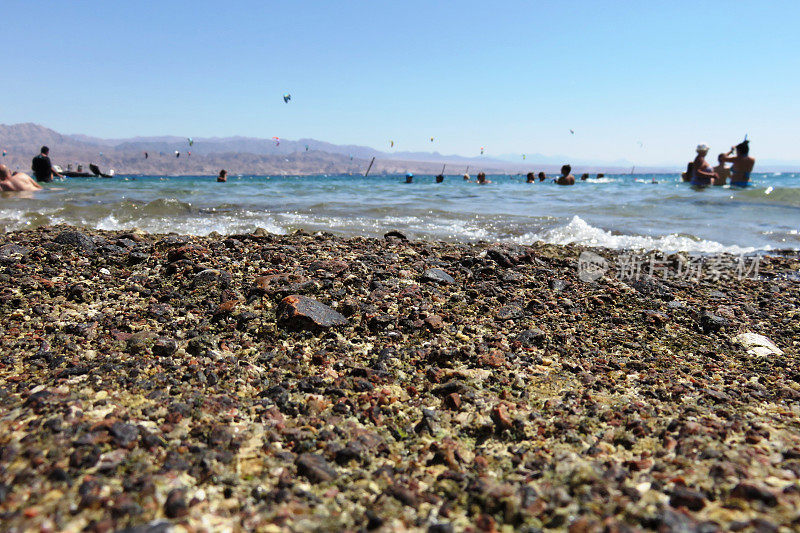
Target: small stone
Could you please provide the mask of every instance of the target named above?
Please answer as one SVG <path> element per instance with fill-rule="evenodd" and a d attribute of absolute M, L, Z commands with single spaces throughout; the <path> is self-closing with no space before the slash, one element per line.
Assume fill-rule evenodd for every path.
<path fill-rule="evenodd" d="M 129 446 L 137 441 L 139 436 L 139 430 L 137 426 L 121 422 L 115 422 L 112 426 L 110 432 L 114 440 L 117 445 L 124 448 Z"/>
<path fill-rule="evenodd" d="M 348 321 L 342 314 L 314 299 L 299 295 L 290 295 L 281 300 L 278 309 L 278 322 L 291 329 L 315 330 L 347 325 Z"/>
<path fill-rule="evenodd" d="M 699 511 L 705 507 L 705 497 L 702 493 L 690 489 L 682 485 L 678 485 L 672 492 L 670 499 L 670 505 L 676 508 L 681 507 L 685 507 L 692 511 Z"/>
<path fill-rule="evenodd" d="M 777 497 L 773 493 L 766 489 L 750 483 L 739 483 L 731 492 L 732 497 L 753 501 L 753 500 L 762 502 L 769 507 L 773 507 L 777 505 Z"/>
<path fill-rule="evenodd" d="M 174 354 L 178 350 L 178 345 L 176 341 L 172 339 L 163 337 L 156 340 L 152 348 L 152 353 L 157 356 L 164 357 L 168 357 Z"/>
<path fill-rule="evenodd" d="M 756 356 L 783 355 L 783 351 L 776 346 L 772 341 L 765 336 L 750 332 L 745 332 L 734 337 L 733 341 L 747 349 L 749 354 Z"/>
<path fill-rule="evenodd" d="M 323 457 L 319 455 L 310 453 L 304 453 L 297 457 L 296 463 L 298 474 L 303 475 L 311 481 L 315 483 L 331 481 L 337 477 L 335 469 L 331 467 Z"/>
<path fill-rule="evenodd" d="M 91 252 L 95 251 L 97 247 L 93 240 L 86 235 L 80 232 L 72 230 L 67 230 L 55 237 L 54 242 L 65 245 L 69 245 L 84 251 Z"/>
<path fill-rule="evenodd" d="M 392 230 L 384 234 L 384 238 L 387 240 L 394 238 L 404 241 L 408 241 L 408 237 L 404 234 L 399 231 L 395 230 Z"/>
<path fill-rule="evenodd" d="M 494 421 L 497 429 L 499 431 L 511 429 L 513 422 L 509 415 L 508 411 L 505 405 L 499 404 L 492 408 L 491 413 L 492 420 Z"/>
<path fill-rule="evenodd" d="M 461 402 L 461 397 L 458 393 L 454 392 L 445 396 L 444 400 L 444 404 L 446 408 L 456 411 L 460 409 L 462 401 Z"/>
<path fill-rule="evenodd" d="M 728 325 L 728 320 L 717 315 L 704 311 L 700 317 L 700 325 L 704 333 L 716 332 Z"/>
<path fill-rule="evenodd" d="M 441 317 L 437 315 L 429 315 L 424 321 L 429 330 L 434 331 L 441 331 L 444 327 L 444 323 Z"/>
<path fill-rule="evenodd" d="M 547 337 L 545 332 L 537 328 L 533 328 L 522 332 L 517 336 L 517 340 L 521 342 L 525 346 L 535 346 L 542 347 L 546 344 Z"/>
<path fill-rule="evenodd" d="M 204 286 L 213 284 L 217 284 L 222 287 L 226 287 L 230 284 L 231 276 L 228 272 L 215 269 L 206 269 L 197 273 L 194 277 L 194 286 Z"/>
<path fill-rule="evenodd" d="M 424 280 L 446 285 L 455 283 L 455 279 L 449 274 L 443 270 L 438 268 L 432 268 L 424 271 L 423 276 Z"/>
<path fill-rule="evenodd" d="M 169 518 L 179 518 L 188 515 L 188 506 L 185 500 L 186 493 L 184 489 L 172 489 L 168 495 L 164 507 L 165 515 Z"/>

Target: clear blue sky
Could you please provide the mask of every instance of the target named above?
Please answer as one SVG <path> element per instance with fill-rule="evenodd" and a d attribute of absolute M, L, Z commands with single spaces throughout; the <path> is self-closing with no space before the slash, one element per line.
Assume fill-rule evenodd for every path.
<path fill-rule="evenodd" d="M 431 150 L 472 156 L 484 145 L 488 156 L 509 153 L 565 154 L 577 158 L 627 159 L 644 164 L 686 162 L 698 142 L 709 142 L 713 152 L 723 151 L 749 133 L 755 157 L 799 160 L 800 72 L 800 1 L 739 2 L 734 0 L 681 2 L 547 1 L 543 2 L 327 1 L 65 1 L 6 0 L 2 5 L 4 86 L 0 94 L 0 123 L 37 122 L 62 132 L 111 137 L 170 134 L 196 137 L 238 135 L 294 139 L 302 137 L 388 149 L 389 139 L 401 150 Z M 286 106 L 280 97 L 289 91 L 294 99 Z"/>

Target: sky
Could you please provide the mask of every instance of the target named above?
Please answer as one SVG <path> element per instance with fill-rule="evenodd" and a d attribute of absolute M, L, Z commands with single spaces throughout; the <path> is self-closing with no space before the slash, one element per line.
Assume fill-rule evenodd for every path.
<path fill-rule="evenodd" d="M 748 133 L 755 158 L 800 161 L 797 144 L 800 139 L 800 31 L 800 3 L 796 0 L 755 3 L 735 0 L 690 2 L 592 1 L 341 1 L 144 1 L 134 2 L 63 0 L 40 2 L 4 0 L 2 10 L 5 85 L 0 90 L 0 123 L 36 122 L 61 132 L 112 138 L 159 135 L 311 138 L 341 144 L 358 144 L 388 150 L 430 151 L 476 157 L 484 146 L 486 155 L 538 153 L 604 161 L 625 159 L 641 165 L 678 164 L 693 157 L 695 144 L 706 142 L 714 153 L 725 151 Z M 293 99 L 286 105 L 281 96 L 288 91 Z"/>

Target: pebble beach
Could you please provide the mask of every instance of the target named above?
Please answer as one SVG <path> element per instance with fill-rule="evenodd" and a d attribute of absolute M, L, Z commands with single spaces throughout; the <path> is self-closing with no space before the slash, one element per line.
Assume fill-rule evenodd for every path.
<path fill-rule="evenodd" d="M 590 281 L 578 276 L 578 256 L 589 249 L 576 245 L 463 243 L 411 240 L 398 231 L 379 238 L 345 237 L 324 233 L 206 235 L 151 234 L 136 230 L 106 231 L 47 225 L 0 235 L 0 522 L 4 531 L 556 531 L 795 531 L 800 529 L 800 284 L 798 251 L 772 251 L 760 257 L 758 276 L 741 280 L 728 274 L 691 280 L 666 275 L 681 265 L 681 253 L 667 256 L 665 275 L 620 279 L 611 271 Z M 613 264 L 623 251 L 595 248 L 591 252 Z"/>

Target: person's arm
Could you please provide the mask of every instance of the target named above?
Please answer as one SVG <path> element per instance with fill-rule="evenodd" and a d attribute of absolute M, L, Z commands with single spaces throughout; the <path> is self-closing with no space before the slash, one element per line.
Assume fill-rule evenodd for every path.
<path fill-rule="evenodd" d="M 43 188 L 38 182 L 29 176 L 28 175 L 28 179 L 34 188 L 38 190 Z"/>
<path fill-rule="evenodd" d="M 58 177 L 60 178 L 64 176 L 58 172 L 57 172 L 55 168 L 51 166 L 51 171 L 53 175 Z"/>

